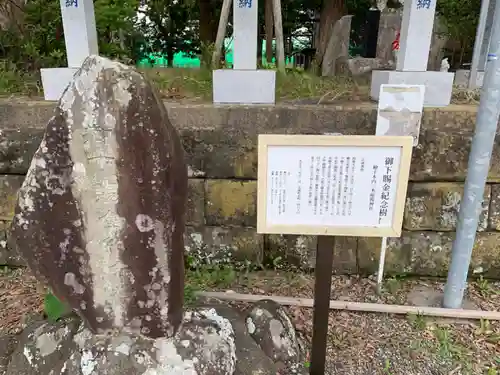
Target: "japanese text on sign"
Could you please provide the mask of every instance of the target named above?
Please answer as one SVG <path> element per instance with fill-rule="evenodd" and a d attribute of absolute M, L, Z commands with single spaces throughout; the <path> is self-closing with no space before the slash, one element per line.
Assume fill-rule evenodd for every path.
<path fill-rule="evenodd" d="M 397 237 L 401 235 L 405 200 L 410 168 L 413 138 L 409 136 L 339 136 L 293 135 L 259 135 L 257 231 L 261 233 L 389 237 Z"/>
<path fill-rule="evenodd" d="M 251 8 L 252 6 L 252 0 L 238 0 L 238 7 L 241 8 Z"/>
<path fill-rule="evenodd" d="M 285 223 L 296 225 L 306 222 L 310 224 L 352 225 L 356 224 L 370 226 L 390 226 L 392 222 L 392 215 L 397 186 L 397 176 L 400 159 L 400 148 L 366 147 L 362 148 L 346 147 L 312 147 L 274 146 L 269 149 L 267 174 L 268 172 L 267 217 L 270 224 L 281 225 Z"/>
<path fill-rule="evenodd" d="M 431 1 L 433 0 L 417 0 L 417 9 L 430 9 L 432 3 Z"/>
<path fill-rule="evenodd" d="M 68 7 L 73 7 L 77 8 L 78 6 L 78 0 L 65 0 L 65 6 Z"/>
<path fill-rule="evenodd" d="M 385 165 L 383 169 L 382 184 L 383 184 L 381 196 L 381 201 L 379 215 L 379 223 L 382 222 L 382 218 L 388 216 L 388 209 L 390 197 L 390 187 L 392 183 L 392 169 L 394 162 L 394 158 L 390 157 L 385 157 Z"/>

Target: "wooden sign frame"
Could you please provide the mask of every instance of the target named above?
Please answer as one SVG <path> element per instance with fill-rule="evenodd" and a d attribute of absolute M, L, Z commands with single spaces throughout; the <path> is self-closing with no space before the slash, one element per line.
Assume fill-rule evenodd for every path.
<path fill-rule="evenodd" d="M 402 229 L 403 218 L 413 145 L 413 136 L 360 136 L 356 135 L 340 136 L 316 135 L 275 135 L 263 134 L 258 137 L 258 184 L 257 207 L 257 233 L 277 234 L 316 235 L 339 236 L 391 237 L 400 237 Z M 269 146 L 302 146 L 307 147 L 311 146 L 364 147 L 401 147 L 400 162 L 392 222 L 392 226 L 379 227 L 365 226 L 328 226 L 306 225 L 268 225 L 267 220 L 267 182 L 268 150 Z"/>

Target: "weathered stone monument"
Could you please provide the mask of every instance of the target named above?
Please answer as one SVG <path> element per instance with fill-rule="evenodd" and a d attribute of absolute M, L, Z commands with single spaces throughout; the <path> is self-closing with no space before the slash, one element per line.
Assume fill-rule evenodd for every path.
<path fill-rule="evenodd" d="M 139 74 L 125 66 L 95 57 L 86 61 L 74 81 L 65 91 L 54 116 L 48 125 L 41 146 L 35 154 L 30 170 L 19 193 L 18 204 L 12 226 L 12 232 L 19 250 L 36 274 L 46 279 L 53 291 L 81 315 L 95 332 L 103 333 L 110 329 L 129 327 L 151 337 L 171 336 L 181 321 L 181 307 L 183 284 L 183 255 L 184 207 L 186 203 L 187 175 L 182 146 L 168 119 L 161 102 Z M 140 259 L 134 253 L 141 248 Z M 149 129 L 148 124 L 159 125 Z"/>
<path fill-rule="evenodd" d="M 380 17 L 377 41 L 376 57 L 385 63 L 389 63 L 395 66 L 395 57 L 392 49 L 392 45 L 400 29 L 402 13 L 398 8 L 398 10 L 390 11 L 387 7 L 381 13 Z"/>
<path fill-rule="evenodd" d="M 389 11 L 387 8 L 386 11 L 382 12 L 380 18 L 379 30 L 377 42 L 377 57 L 386 63 L 395 64 L 395 55 L 392 49 L 392 45 L 401 27 L 402 21 L 402 12 L 398 9 Z M 439 16 L 435 16 L 430 47 L 427 70 L 432 71 L 438 71 L 444 56 L 444 50 L 447 40 L 445 27 L 442 22 L 440 22 Z"/>
<path fill-rule="evenodd" d="M 352 17 L 350 14 L 339 19 L 335 24 L 328 42 L 324 57 L 324 61 L 322 65 L 322 76 L 333 76 L 340 73 L 336 71 L 336 62 L 340 57 L 349 58 L 349 46 L 351 27 Z"/>
<path fill-rule="evenodd" d="M 283 309 L 270 301 L 257 303 L 247 318 L 235 310 L 215 301 L 188 311 L 183 310 L 184 276 L 184 223 L 187 188 L 187 170 L 180 138 L 170 122 L 164 106 L 149 83 L 133 68 L 95 56 L 87 58 L 60 100 L 18 195 L 17 207 L 11 230 L 18 251 L 38 278 L 49 286 L 59 298 L 69 304 L 78 317 L 68 317 L 55 323 L 40 321 L 31 325 L 15 340 L 19 341 L 6 369 L 8 375 L 51 374 L 83 375 L 102 374 L 156 375 L 193 374 L 231 375 L 274 374 L 281 370 L 288 374 L 304 374 L 303 347 Z"/>

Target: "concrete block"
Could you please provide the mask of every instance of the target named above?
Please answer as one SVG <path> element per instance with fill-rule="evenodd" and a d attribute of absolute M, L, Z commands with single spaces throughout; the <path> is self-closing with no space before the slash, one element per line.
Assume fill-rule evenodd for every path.
<path fill-rule="evenodd" d="M 455 74 L 454 85 L 461 88 L 467 88 L 469 83 L 470 71 L 471 70 L 462 69 L 455 71 Z M 483 71 L 478 71 L 476 76 L 476 80 L 475 85 L 473 85 L 472 89 L 479 88 L 481 88 L 483 84 L 485 72 Z"/>
<path fill-rule="evenodd" d="M 384 71 L 374 70 L 372 74 L 371 89 L 370 94 L 371 98 L 378 101 L 381 84 L 397 84 L 420 85 L 425 85 L 425 90 L 424 107 L 443 107 L 449 105 L 451 101 L 452 91 L 453 87 L 454 73 L 429 71 L 425 72 L 393 71 Z"/>
<path fill-rule="evenodd" d="M 72 80 L 74 75 L 78 69 L 76 68 L 49 68 L 45 69 L 41 69 L 41 74 L 42 84 L 44 92 L 44 96 L 45 100 L 57 101 L 61 98 L 62 94 Z"/>
<path fill-rule="evenodd" d="M 213 101 L 217 104 L 275 104 L 276 71 L 271 70 L 221 70 L 213 70 Z"/>

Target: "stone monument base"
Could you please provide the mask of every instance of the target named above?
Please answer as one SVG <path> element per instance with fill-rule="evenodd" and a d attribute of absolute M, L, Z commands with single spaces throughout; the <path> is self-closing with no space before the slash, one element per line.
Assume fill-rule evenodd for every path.
<path fill-rule="evenodd" d="M 455 75 L 454 84 L 458 87 L 468 87 L 470 74 L 470 70 L 462 69 L 455 71 Z M 482 88 L 485 72 L 484 71 L 478 71 L 477 73 L 475 85 L 471 89 Z"/>
<path fill-rule="evenodd" d="M 72 80 L 74 75 L 79 68 L 65 68 L 53 68 L 41 69 L 41 74 L 42 84 L 44 92 L 44 96 L 45 100 L 53 101 L 57 101 L 61 98 L 62 94 Z"/>
<path fill-rule="evenodd" d="M 389 71 L 373 70 L 372 75 L 370 97 L 375 100 L 379 99 L 380 86 L 383 84 L 400 84 L 423 85 L 426 87 L 424 101 L 424 107 L 442 107 L 450 104 L 452 93 L 454 77 L 454 73 L 433 71 L 419 72 L 397 71 Z"/>
<path fill-rule="evenodd" d="M 213 71 L 213 102 L 217 104 L 275 104 L 276 71 L 271 70 L 248 70 L 222 69 Z"/>
<path fill-rule="evenodd" d="M 184 312 L 182 324 L 173 337 L 160 337 L 153 339 L 129 330 L 113 330 L 106 334 L 93 334 L 77 316 L 67 316 L 55 322 L 34 319 L 20 335 L 0 335 L 0 366 L 0 373 L 12 375 L 95 375 L 99 374 L 116 375 L 182 375 L 194 374 L 201 375 L 274 375 L 278 374 L 295 375 L 307 375 L 307 347 L 302 338 L 297 335 L 291 321 L 283 307 L 270 300 L 262 300 L 252 305 L 244 313 L 215 300 L 205 306 L 201 305 Z"/>

